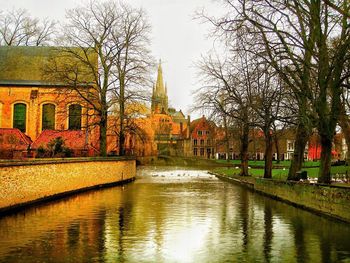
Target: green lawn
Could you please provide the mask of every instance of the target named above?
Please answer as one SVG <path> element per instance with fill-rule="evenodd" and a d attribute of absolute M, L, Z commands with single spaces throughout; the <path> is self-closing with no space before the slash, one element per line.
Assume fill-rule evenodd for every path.
<path fill-rule="evenodd" d="M 279 166 L 280 167 L 284 167 L 288 168 L 290 166 L 290 162 L 292 162 L 288 160 L 286 161 L 280 161 L 280 163 L 277 163 L 277 161 L 273 161 L 273 165 Z M 234 165 L 238 165 L 242 162 L 239 160 L 228 160 L 230 161 L 224 160 L 215 160 L 219 163 L 226 164 L 228 163 Z M 320 165 L 319 161 L 305 161 L 304 163 L 304 167 L 316 167 Z M 253 161 L 251 160 L 248 162 L 249 166 L 264 166 L 264 162 L 263 160 L 259 161 Z"/>
<path fill-rule="evenodd" d="M 272 171 L 272 175 L 273 179 L 284 180 L 287 178 L 288 173 L 289 169 L 287 168 L 283 168 L 285 169 L 273 169 Z M 350 176 L 350 166 L 333 166 L 335 167 L 331 167 L 331 173 L 333 176 L 337 174 L 344 174 L 347 172 Z M 221 173 L 227 175 L 232 175 L 234 174 L 239 175 L 240 171 L 240 168 L 236 169 L 237 168 L 219 168 L 214 170 L 216 172 Z M 311 168 L 307 168 L 301 169 L 307 171 L 308 175 L 308 177 L 313 178 L 317 178 L 319 169 L 318 167 L 315 167 Z M 262 177 L 264 173 L 263 169 L 250 168 L 249 171 L 250 174 L 255 177 Z"/>

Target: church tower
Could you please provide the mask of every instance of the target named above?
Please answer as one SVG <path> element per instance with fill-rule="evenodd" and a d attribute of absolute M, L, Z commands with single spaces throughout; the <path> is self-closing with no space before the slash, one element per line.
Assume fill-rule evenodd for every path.
<path fill-rule="evenodd" d="M 151 105 L 152 113 L 163 113 L 167 114 L 168 112 L 168 102 L 167 89 L 166 85 L 164 85 L 162 69 L 161 64 L 161 60 L 159 63 L 157 80 L 154 86 L 152 96 L 152 103 Z"/>

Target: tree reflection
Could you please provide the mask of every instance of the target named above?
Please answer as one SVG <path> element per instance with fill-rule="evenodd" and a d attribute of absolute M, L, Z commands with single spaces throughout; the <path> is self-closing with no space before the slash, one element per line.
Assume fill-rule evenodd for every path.
<path fill-rule="evenodd" d="M 296 251 L 296 259 L 298 263 L 307 262 L 308 260 L 305 244 L 304 232 L 305 232 L 304 226 L 302 221 L 300 217 L 293 217 L 291 221 L 294 231 L 294 243 Z"/>
<path fill-rule="evenodd" d="M 325 263 L 332 262 L 331 257 L 331 244 L 330 240 L 326 237 L 324 236 L 320 241 L 320 247 L 321 253 L 322 263 Z"/>
<path fill-rule="evenodd" d="M 241 188 L 239 207 L 239 209 L 238 209 L 241 220 L 241 225 L 243 240 L 243 245 L 242 243 L 243 249 L 243 251 L 246 252 L 248 248 L 249 238 L 248 230 L 249 222 L 249 194 L 247 190 L 243 188 Z"/>
<path fill-rule="evenodd" d="M 264 238 L 263 249 L 264 255 L 266 262 L 270 262 L 271 260 L 271 252 L 273 233 L 273 225 L 272 210 L 270 204 L 267 202 L 265 202 L 264 211 Z"/>

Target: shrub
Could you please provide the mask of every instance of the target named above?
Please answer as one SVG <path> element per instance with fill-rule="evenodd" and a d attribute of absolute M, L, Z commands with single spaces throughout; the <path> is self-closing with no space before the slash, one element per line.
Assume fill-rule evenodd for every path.
<path fill-rule="evenodd" d="M 48 143 L 46 148 L 42 146 L 41 146 L 37 149 L 37 153 L 36 155 L 38 158 L 51 157 L 51 158 L 56 157 L 72 157 L 73 153 L 72 149 L 69 148 L 64 146 L 65 143 L 62 137 L 57 137 L 53 139 Z"/>

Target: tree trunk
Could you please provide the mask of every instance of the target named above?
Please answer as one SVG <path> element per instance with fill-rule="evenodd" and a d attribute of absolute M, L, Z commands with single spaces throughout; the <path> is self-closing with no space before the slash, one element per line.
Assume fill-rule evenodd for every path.
<path fill-rule="evenodd" d="M 103 114 L 102 113 L 101 119 L 99 123 L 100 132 L 99 136 L 100 146 L 100 155 L 105 157 L 106 155 L 107 157 L 107 113 Z"/>
<path fill-rule="evenodd" d="M 290 166 L 287 180 L 298 181 L 300 178 L 297 177 L 296 172 L 300 171 L 302 167 L 304 160 L 304 154 L 305 148 L 310 136 L 309 130 L 302 124 L 300 123 L 297 128 L 297 130 L 295 140 L 295 146 L 293 155 L 293 159 L 291 160 L 291 164 Z"/>
<path fill-rule="evenodd" d="M 279 141 L 278 136 L 275 131 L 274 137 L 274 141 L 276 150 L 277 158 L 277 164 L 281 163 L 280 162 L 280 154 Z"/>
<path fill-rule="evenodd" d="M 265 132 L 265 161 L 264 174 L 264 178 L 272 178 L 272 164 L 273 148 L 272 137 L 269 130 L 268 132 Z"/>
<path fill-rule="evenodd" d="M 347 147 L 346 160 L 349 165 L 350 161 L 350 139 L 350 121 L 345 109 L 344 105 L 343 103 L 341 113 L 339 117 L 339 124 L 342 130 L 346 143 Z"/>
<path fill-rule="evenodd" d="M 241 171 L 240 175 L 243 176 L 249 176 L 248 169 L 248 156 L 249 138 L 249 124 L 245 122 L 244 124 L 243 122 L 243 126 L 241 138 Z"/>
<path fill-rule="evenodd" d="M 227 155 L 227 162 L 230 162 L 229 153 L 230 153 L 229 140 L 229 133 L 228 129 L 227 120 L 226 116 L 224 115 L 223 119 L 224 121 L 225 137 L 225 144 Z"/>
<path fill-rule="evenodd" d="M 318 179 L 318 183 L 330 184 L 331 182 L 330 167 L 331 169 L 331 156 L 332 146 L 333 136 L 329 136 L 321 135 L 321 148 L 322 146 L 320 165 Z"/>
<path fill-rule="evenodd" d="M 124 97 L 125 93 L 125 87 L 123 83 L 124 79 L 123 77 L 120 81 L 120 88 L 119 107 L 119 117 L 120 121 L 119 130 L 119 154 L 120 156 L 124 156 L 125 154 L 125 131 L 124 127 L 125 111 Z"/>

